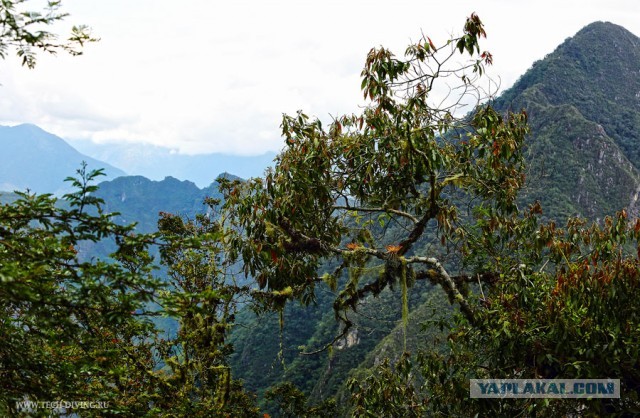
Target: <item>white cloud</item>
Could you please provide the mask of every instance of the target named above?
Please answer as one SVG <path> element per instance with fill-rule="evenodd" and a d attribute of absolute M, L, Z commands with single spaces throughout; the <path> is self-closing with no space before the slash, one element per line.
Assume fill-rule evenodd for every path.
<path fill-rule="evenodd" d="M 68 0 L 62 3 L 70 14 L 69 23 L 79 22 L 91 25 L 102 41 L 88 47 L 83 57 L 42 57 L 35 71 L 20 68 L 12 59 L 1 64 L 0 122 L 32 122 L 66 138 L 149 143 L 177 149 L 184 153 L 221 152 L 251 154 L 280 150 L 279 124 L 281 115 L 301 109 L 325 119 L 340 113 L 356 111 L 361 101 L 358 76 L 370 47 L 385 44 L 401 54 L 409 40 L 419 38 L 421 29 L 439 43 L 460 32 L 466 16 L 475 10 L 484 21 L 489 35 L 483 46 L 494 53 L 495 64 L 491 74 L 499 77 L 506 88 L 536 60 L 542 58 L 566 38 L 594 20 L 610 20 L 640 35 L 640 13 L 634 1 L 558 1 L 517 2 L 504 0 L 435 2 L 431 1 L 307 1 L 303 0 L 214 2 L 202 0 L 114 0 L 107 2 Z"/>

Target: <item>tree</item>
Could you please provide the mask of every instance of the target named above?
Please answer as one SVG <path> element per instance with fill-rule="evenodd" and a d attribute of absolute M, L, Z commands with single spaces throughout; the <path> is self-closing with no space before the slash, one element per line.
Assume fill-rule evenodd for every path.
<path fill-rule="evenodd" d="M 243 390 L 241 383 L 233 379 L 227 360 L 233 349 L 226 340 L 234 322 L 237 305 L 247 301 L 251 295 L 250 287 L 237 284 L 233 267 L 225 258 L 223 247 L 227 232 L 224 227 L 224 220 L 217 217 L 216 212 L 217 201 L 207 200 L 211 215 L 197 215 L 196 220 L 185 220 L 179 216 L 162 212 L 158 223 L 162 241 L 161 254 L 163 263 L 169 268 L 167 281 L 168 289 L 160 300 L 163 312 L 179 322 L 178 334 L 157 341 L 155 346 L 165 365 L 161 372 L 162 384 L 158 386 L 153 413 L 160 416 L 165 414 L 176 416 L 257 416 L 258 411 L 254 397 Z"/>
<path fill-rule="evenodd" d="M 477 320 L 465 290 L 467 282 L 494 282 L 500 273 L 489 265 L 465 266 L 460 252 L 472 252 L 477 243 L 467 238 L 476 217 L 497 220 L 516 213 L 516 194 L 524 179 L 522 146 L 527 129 L 525 113 L 500 115 L 488 105 L 478 106 L 470 117 L 460 117 L 455 114 L 470 98 L 477 100 L 483 96 L 475 84 L 492 58 L 488 52 L 480 52 L 478 40 L 486 34 L 480 20 L 474 13 L 466 22 L 463 35 L 438 47 L 426 36 L 408 47 L 404 59 L 396 58 L 387 48 L 374 49 L 369 52 L 362 75 L 362 90 L 370 103 L 361 114 L 336 117 L 326 130 L 318 119 L 312 120 L 300 111 L 295 117 L 285 115 L 281 126 L 287 147 L 277 158 L 275 168 L 263 178 L 229 186 L 226 192 L 226 207 L 235 230 L 243 232 L 233 240 L 229 256 L 243 260 L 246 275 L 253 275 L 261 287 L 307 303 L 313 301 L 316 283 L 325 282 L 338 293 L 334 306 L 337 316 L 344 324 L 343 333 L 327 344 L 324 349 L 347 333 L 352 324 L 347 310 L 357 308 L 358 301 L 370 295 L 377 295 L 385 288 L 400 285 L 407 315 L 407 289 L 417 280 L 428 280 L 442 287 L 451 301 L 456 303 L 471 324 Z M 457 81 L 450 91 L 460 91 L 460 95 L 448 101 L 433 98 L 440 82 Z M 319 266 L 326 260 L 337 262 L 338 268 L 320 278 L 317 274 Z M 472 59 L 467 65 L 457 66 L 454 61 L 458 54 L 468 54 Z M 433 104 L 434 100 L 445 104 L 439 107 Z"/>
<path fill-rule="evenodd" d="M 59 200 L 51 196 L 20 193 L 17 201 L 0 207 L 0 331 L 3 341 L 0 351 L 0 411 L 5 415 L 19 413 L 18 401 L 94 400 L 108 403 L 107 411 L 133 411 L 146 409 L 145 388 L 152 383 L 153 358 L 149 342 L 155 332 L 146 308 L 161 284 L 151 276 L 152 259 L 146 251 L 154 237 L 134 234 L 134 225 L 121 226 L 113 222 L 113 215 L 102 212 L 102 201 L 93 195 L 97 188 L 90 182 L 103 173 L 99 171 L 86 172 L 83 166 L 77 179 L 69 179 L 77 190 Z M 84 249 L 89 243 L 110 242 L 115 249 L 110 260 L 85 259 Z M 51 411 L 35 410 L 41 415 Z"/>
<path fill-rule="evenodd" d="M 492 56 L 479 50 L 478 41 L 485 33 L 479 18 L 472 14 L 464 28 L 464 35 L 438 47 L 427 37 L 408 47 L 402 60 L 383 48 L 370 51 L 362 75 L 362 90 L 370 102 L 361 114 L 337 117 L 326 127 L 300 112 L 295 116 L 284 115 L 281 127 L 287 145 L 265 178 L 226 187 L 226 210 L 237 234 L 230 242 L 230 258 L 243 261 L 246 274 L 254 277 L 264 291 L 280 295 L 281 299 L 264 301 L 269 308 L 280 309 L 289 299 L 312 303 L 317 285 L 327 284 L 337 295 L 334 304 L 335 316 L 344 324 L 342 333 L 314 352 L 324 350 L 344 336 L 353 324 L 349 316 L 363 298 L 379 295 L 382 290 L 399 286 L 406 322 L 408 289 L 419 279 L 441 286 L 450 301 L 460 307 L 444 353 L 422 352 L 414 360 L 406 354 L 394 366 L 383 362 L 369 379 L 349 382 L 353 393 L 353 414 L 360 416 L 399 415 L 410 416 L 488 414 L 492 415 L 625 414 L 638 412 L 638 310 L 637 297 L 640 222 L 629 226 L 625 212 L 588 228 L 583 220 L 570 219 L 565 230 L 539 221 L 542 208 L 535 201 L 523 213 L 518 210 L 517 194 L 524 182 L 524 140 L 528 130 L 526 112 L 498 114 L 488 101 L 459 118 L 454 111 L 470 96 L 481 98 L 478 80 Z M 621 378 L 623 395 L 621 400 L 565 400 L 553 403 L 546 400 L 501 401 L 469 399 L 469 378 Z M 439 81 L 457 80 L 449 91 L 463 93 L 441 107 L 432 105 Z M 458 54 L 469 54 L 474 61 L 457 68 L 452 62 Z M 329 261 L 339 266 L 319 277 L 318 270 Z M 294 402 L 287 406 L 296 409 L 302 404 Z"/>
<path fill-rule="evenodd" d="M 9 0 L 0 2 L 0 58 L 5 58 L 9 50 L 15 50 L 17 56 L 22 59 L 22 64 L 30 68 L 34 67 L 37 59 L 36 55 L 38 51 L 55 54 L 59 51 L 64 51 L 73 55 L 81 55 L 81 49 L 85 43 L 98 41 L 91 34 L 90 29 L 86 26 L 73 26 L 69 38 L 65 41 L 59 41 L 57 35 L 44 29 L 68 17 L 67 13 L 61 12 L 61 1 L 48 1 L 41 11 L 26 10 L 22 7 L 28 0 Z"/>
<path fill-rule="evenodd" d="M 226 360 L 232 349 L 226 341 L 238 304 L 251 296 L 250 287 L 237 285 L 233 280 L 233 271 L 221 252 L 226 234 L 222 221 L 201 215 L 191 222 L 164 212 L 159 219 L 159 234 L 135 234 L 135 224 L 122 226 L 113 222 L 118 213 L 104 214 L 102 200 L 94 196 L 98 187 L 90 183 L 102 174 L 101 170 L 87 172 L 83 166 L 77 179 L 70 179 L 77 190 L 59 200 L 49 195 L 18 194 L 19 200 L 0 207 L 0 333 L 4 339 L 0 352 L 0 412 L 3 416 L 25 414 L 48 416 L 52 410 L 29 407 L 24 401 L 102 401 L 100 408 L 82 410 L 89 415 L 122 414 L 126 416 L 164 415 L 221 416 L 258 416 L 254 397 L 243 390 L 241 383 L 233 379 Z M 175 319 L 179 324 L 178 335 L 159 334 L 152 320 L 160 315 Z M 148 251 L 158 244 L 169 277 L 154 277 L 155 261 Z M 95 243 L 114 249 L 108 260 L 86 256 Z"/>

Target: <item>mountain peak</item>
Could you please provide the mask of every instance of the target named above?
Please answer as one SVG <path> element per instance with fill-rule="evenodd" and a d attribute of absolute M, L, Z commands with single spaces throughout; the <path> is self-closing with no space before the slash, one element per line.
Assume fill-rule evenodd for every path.
<path fill-rule="evenodd" d="M 29 189 L 39 193 L 65 193 L 69 188 L 69 183 L 64 183 L 64 179 L 70 176 L 75 176 L 83 161 L 87 163 L 90 170 L 104 168 L 109 179 L 126 174 L 124 172 L 104 162 L 96 160 L 80 153 L 61 138 L 45 131 L 36 125 L 27 123 L 14 126 L 0 126 L 0 144 L 6 156 L 0 168 L 0 191 L 8 191 Z"/>
<path fill-rule="evenodd" d="M 13 126 L 14 129 L 23 130 L 29 130 L 39 132 L 45 132 L 43 129 L 34 124 L 28 123 L 24 123 Z"/>
<path fill-rule="evenodd" d="M 550 104 L 571 103 L 580 108 L 585 107 L 585 101 L 609 102 L 629 108 L 640 109 L 640 38 L 619 25 L 598 21 L 585 26 L 575 35 L 567 39 L 551 53 L 542 60 L 538 61 L 508 90 L 503 93 L 496 102 L 499 107 L 508 107 L 519 108 L 528 104 L 517 101 L 524 91 L 536 87 Z"/>
<path fill-rule="evenodd" d="M 616 24 L 608 21 L 596 21 L 587 25 L 580 30 L 576 34 L 573 38 L 579 38 L 583 36 L 594 34 L 603 35 L 618 35 L 629 36 L 637 38 L 634 34 L 622 26 Z"/>
<path fill-rule="evenodd" d="M 584 61 L 584 63 L 599 64 L 606 63 L 602 58 L 606 58 L 609 62 L 607 64 L 615 66 L 621 66 L 637 64 L 640 57 L 640 39 L 635 35 L 623 27 L 610 22 L 597 21 L 590 24 L 581 29 L 576 35 L 568 39 L 562 44 L 557 49 L 554 53 L 563 54 L 569 54 Z"/>
<path fill-rule="evenodd" d="M 495 101 L 495 107 L 502 110 L 526 108 L 530 116 L 531 138 L 528 152 L 530 169 L 529 196 L 542 202 L 544 207 L 550 207 L 552 213 L 566 215 L 581 214 L 592 218 L 598 213 L 612 213 L 623 208 L 630 209 L 629 202 L 636 198 L 628 198 L 640 193 L 640 38 L 618 25 L 608 22 L 594 22 L 581 29 L 576 35 L 567 39 L 543 60 L 538 61 L 508 90 Z"/>

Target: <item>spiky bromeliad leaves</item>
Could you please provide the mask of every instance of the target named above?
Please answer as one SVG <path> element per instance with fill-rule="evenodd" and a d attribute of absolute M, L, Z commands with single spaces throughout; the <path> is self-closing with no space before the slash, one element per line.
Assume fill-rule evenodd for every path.
<path fill-rule="evenodd" d="M 465 103 L 476 102 L 485 95 L 476 85 L 490 54 L 481 52 L 477 42 L 485 33 L 480 19 L 474 14 L 467 21 L 462 36 L 437 48 L 427 36 L 407 48 L 404 59 L 397 58 L 385 47 L 369 51 L 362 74 L 362 90 L 369 103 L 362 113 L 337 117 L 327 126 L 301 112 L 294 116 L 285 115 L 281 125 L 286 147 L 277 158 L 275 168 L 267 173 L 264 179 L 254 179 L 244 184 L 230 183 L 226 185 L 226 208 L 230 220 L 241 233 L 231 240 L 231 257 L 243 260 L 246 274 L 254 276 L 261 287 L 272 291 L 292 287 L 291 296 L 307 303 L 313 300 L 320 264 L 328 260 L 337 261 L 338 267 L 323 280 L 338 284 L 338 295 L 334 305 L 338 317 L 349 327 L 348 308 L 356 308 L 359 300 L 399 283 L 408 287 L 417 280 L 427 280 L 440 285 L 469 321 L 474 322 L 474 312 L 457 282 L 495 279 L 494 271 L 480 268 L 463 273 L 449 256 L 465 245 L 465 252 L 472 254 L 474 242 L 465 242 L 468 214 L 475 208 L 482 208 L 482 214 L 508 216 L 516 212 L 515 197 L 524 180 L 522 146 L 527 129 L 525 113 L 501 115 L 487 105 L 477 106 L 471 117 L 457 117 Z M 458 82 L 443 101 L 440 84 Z M 459 54 L 468 55 L 470 62 L 461 66 L 456 64 Z M 343 280 L 344 272 L 351 272 L 351 280 Z M 377 271 L 375 275 L 361 273 Z"/>

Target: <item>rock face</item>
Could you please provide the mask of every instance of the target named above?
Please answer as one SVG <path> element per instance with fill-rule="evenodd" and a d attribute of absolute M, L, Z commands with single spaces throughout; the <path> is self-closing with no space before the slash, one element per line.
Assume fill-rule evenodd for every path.
<path fill-rule="evenodd" d="M 350 329 L 347 334 L 341 339 L 335 343 L 334 348 L 338 350 L 342 350 L 343 349 L 352 347 L 358 344 L 360 341 L 359 335 L 357 327 L 353 327 L 355 328 Z"/>
<path fill-rule="evenodd" d="M 603 22 L 597 22 L 587 26 L 526 72 L 513 87 L 496 100 L 495 105 L 502 110 L 526 108 L 530 117 L 531 133 L 527 153 L 529 161 L 528 184 L 522 196 L 523 203 L 540 200 L 547 215 L 559 219 L 578 214 L 594 220 L 624 208 L 633 214 L 638 212 L 637 198 L 640 187 L 640 66 L 640 39 L 620 26 Z"/>

